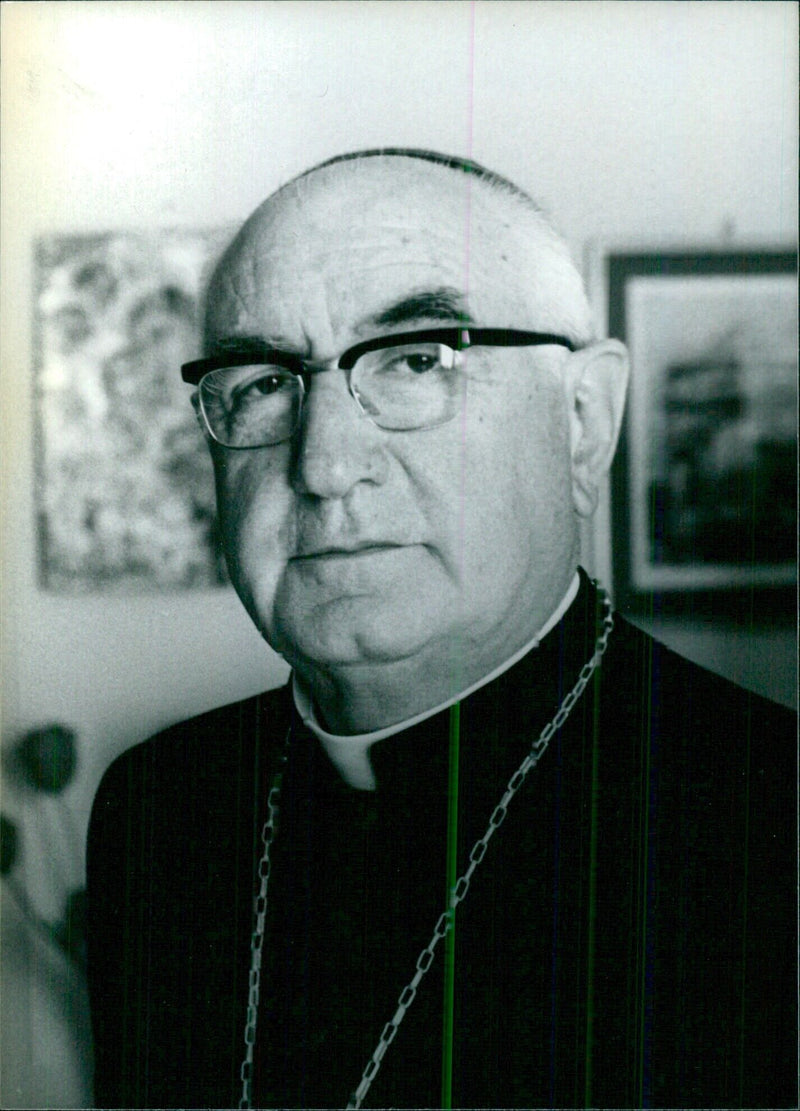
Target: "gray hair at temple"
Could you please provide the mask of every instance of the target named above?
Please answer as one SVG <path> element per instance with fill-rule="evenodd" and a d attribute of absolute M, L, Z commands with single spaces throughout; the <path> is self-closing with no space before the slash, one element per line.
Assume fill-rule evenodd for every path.
<path fill-rule="evenodd" d="M 406 158 L 425 161 L 473 178 L 480 186 L 510 206 L 512 218 L 508 225 L 530 257 L 529 278 L 536 303 L 549 306 L 548 318 L 536 320 L 536 329 L 563 333 L 579 347 L 587 346 L 596 339 L 594 324 L 583 281 L 567 244 L 540 207 L 528 193 L 506 178 L 473 160 L 423 149 L 387 147 L 349 152 L 327 159 L 291 179 L 274 192 L 253 214 L 236 237 L 220 263 L 217 273 L 222 270 L 251 224 L 258 219 L 263 208 L 282 194 L 293 194 L 301 205 L 305 191 L 310 190 L 312 177 L 332 166 L 339 166 L 342 172 L 357 175 L 368 159 Z"/>

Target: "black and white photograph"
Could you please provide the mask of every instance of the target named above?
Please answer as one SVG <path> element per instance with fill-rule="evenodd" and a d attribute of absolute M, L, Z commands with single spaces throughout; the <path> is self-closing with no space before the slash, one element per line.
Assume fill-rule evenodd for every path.
<path fill-rule="evenodd" d="M 717 253 L 612 255 L 607 259 L 610 331 L 625 338 L 636 370 L 629 388 L 625 448 L 616 457 L 627 464 L 617 500 L 619 530 L 614 543 L 618 588 L 622 577 L 635 593 L 774 588 L 796 584 L 797 404 L 797 254 L 767 250 Z"/>
<path fill-rule="evenodd" d="M 183 589 L 224 582 L 224 566 L 215 537 L 215 513 L 207 453 L 197 435 L 193 413 L 183 405 L 183 389 L 173 367 L 200 345 L 199 298 L 204 269 L 224 242 L 223 234 L 172 232 L 166 229 L 146 235 L 121 234 L 46 238 L 39 242 L 35 260 L 37 297 L 34 341 L 39 352 L 37 387 L 39 448 L 38 507 L 41 582 L 47 589 L 66 592 Z"/>
<path fill-rule="evenodd" d="M 0 1106 L 7 1108 L 677 1109 L 798 1107 L 798 1082 L 798 6 L 785 0 L 44 0 L 0 3 L 0 698 Z"/>

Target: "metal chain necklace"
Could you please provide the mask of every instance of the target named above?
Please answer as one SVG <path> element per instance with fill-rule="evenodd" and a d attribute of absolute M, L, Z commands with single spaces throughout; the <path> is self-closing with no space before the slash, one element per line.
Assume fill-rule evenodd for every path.
<path fill-rule="evenodd" d="M 383 1030 L 377 1045 L 347 1106 L 349 1111 L 360 1108 L 385 1054 L 416 995 L 419 984 L 433 963 L 436 948 L 452 927 L 456 908 L 466 897 L 473 875 L 484 857 L 491 839 L 506 817 L 508 806 L 530 772 L 540 760 L 554 734 L 563 725 L 602 658 L 614 625 L 610 598 L 599 585 L 597 590 L 605 610 L 601 630 L 596 640 L 593 654 L 581 670 L 577 681 L 560 705 L 553 719 L 546 725 L 513 775 L 491 816 L 485 833 L 474 845 L 469 855 L 469 865 L 450 891 L 448 906 L 437 922 L 430 940 L 417 959 L 414 975 L 399 996 L 396 1011 Z M 291 733 L 291 726 L 286 736 L 268 798 L 268 815 L 262 830 L 263 852 L 258 866 L 259 890 L 254 901 L 254 927 L 251 943 L 251 961 L 245 1036 L 246 1053 L 241 1068 L 242 1096 L 238 1105 L 240 1109 L 251 1109 L 253 1060 L 257 1023 L 268 888 L 271 867 L 270 852 L 277 830 L 279 801 Z"/>

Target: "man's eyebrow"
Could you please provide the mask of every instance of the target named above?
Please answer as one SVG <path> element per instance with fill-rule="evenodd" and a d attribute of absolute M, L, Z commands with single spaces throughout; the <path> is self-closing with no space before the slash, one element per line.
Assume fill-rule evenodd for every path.
<path fill-rule="evenodd" d="M 440 287 L 433 289 L 414 292 L 381 310 L 363 323 L 367 327 L 391 327 L 428 321 L 438 321 L 457 324 L 469 324 L 474 323 L 467 306 L 466 299 L 460 291 L 451 287 Z M 282 341 L 280 337 L 252 335 L 233 335 L 216 338 L 208 345 L 207 356 L 214 357 L 229 355 L 238 358 L 259 358 L 271 351 L 280 350 L 290 354 L 293 346 Z"/>
<path fill-rule="evenodd" d="M 211 342 L 208 347 L 208 356 L 213 357 L 229 355 L 239 358 L 259 358 L 268 352 L 284 348 L 279 342 L 272 338 L 254 335 L 221 337 Z"/>
<path fill-rule="evenodd" d="M 435 289 L 416 292 L 389 306 L 371 318 L 367 323 L 377 326 L 393 326 L 430 320 L 467 324 L 472 322 L 464 295 L 454 288 L 442 287 Z"/>

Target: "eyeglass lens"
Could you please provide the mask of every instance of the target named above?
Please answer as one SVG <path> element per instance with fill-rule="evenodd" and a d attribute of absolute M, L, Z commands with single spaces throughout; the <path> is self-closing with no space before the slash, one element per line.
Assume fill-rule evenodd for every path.
<path fill-rule="evenodd" d="M 443 344 L 421 343 L 379 349 L 366 353 L 356 362 L 349 374 L 350 391 L 363 412 L 382 428 L 400 431 L 431 427 L 451 419 L 457 411 L 462 388 L 462 377 L 459 373 L 461 354 Z M 212 437 L 224 446 L 242 448 L 274 445 L 289 439 L 298 427 L 304 389 L 301 377 L 280 366 L 257 364 L 214 370 L 204 376 L 199 387 L 201 406 Z"/>

